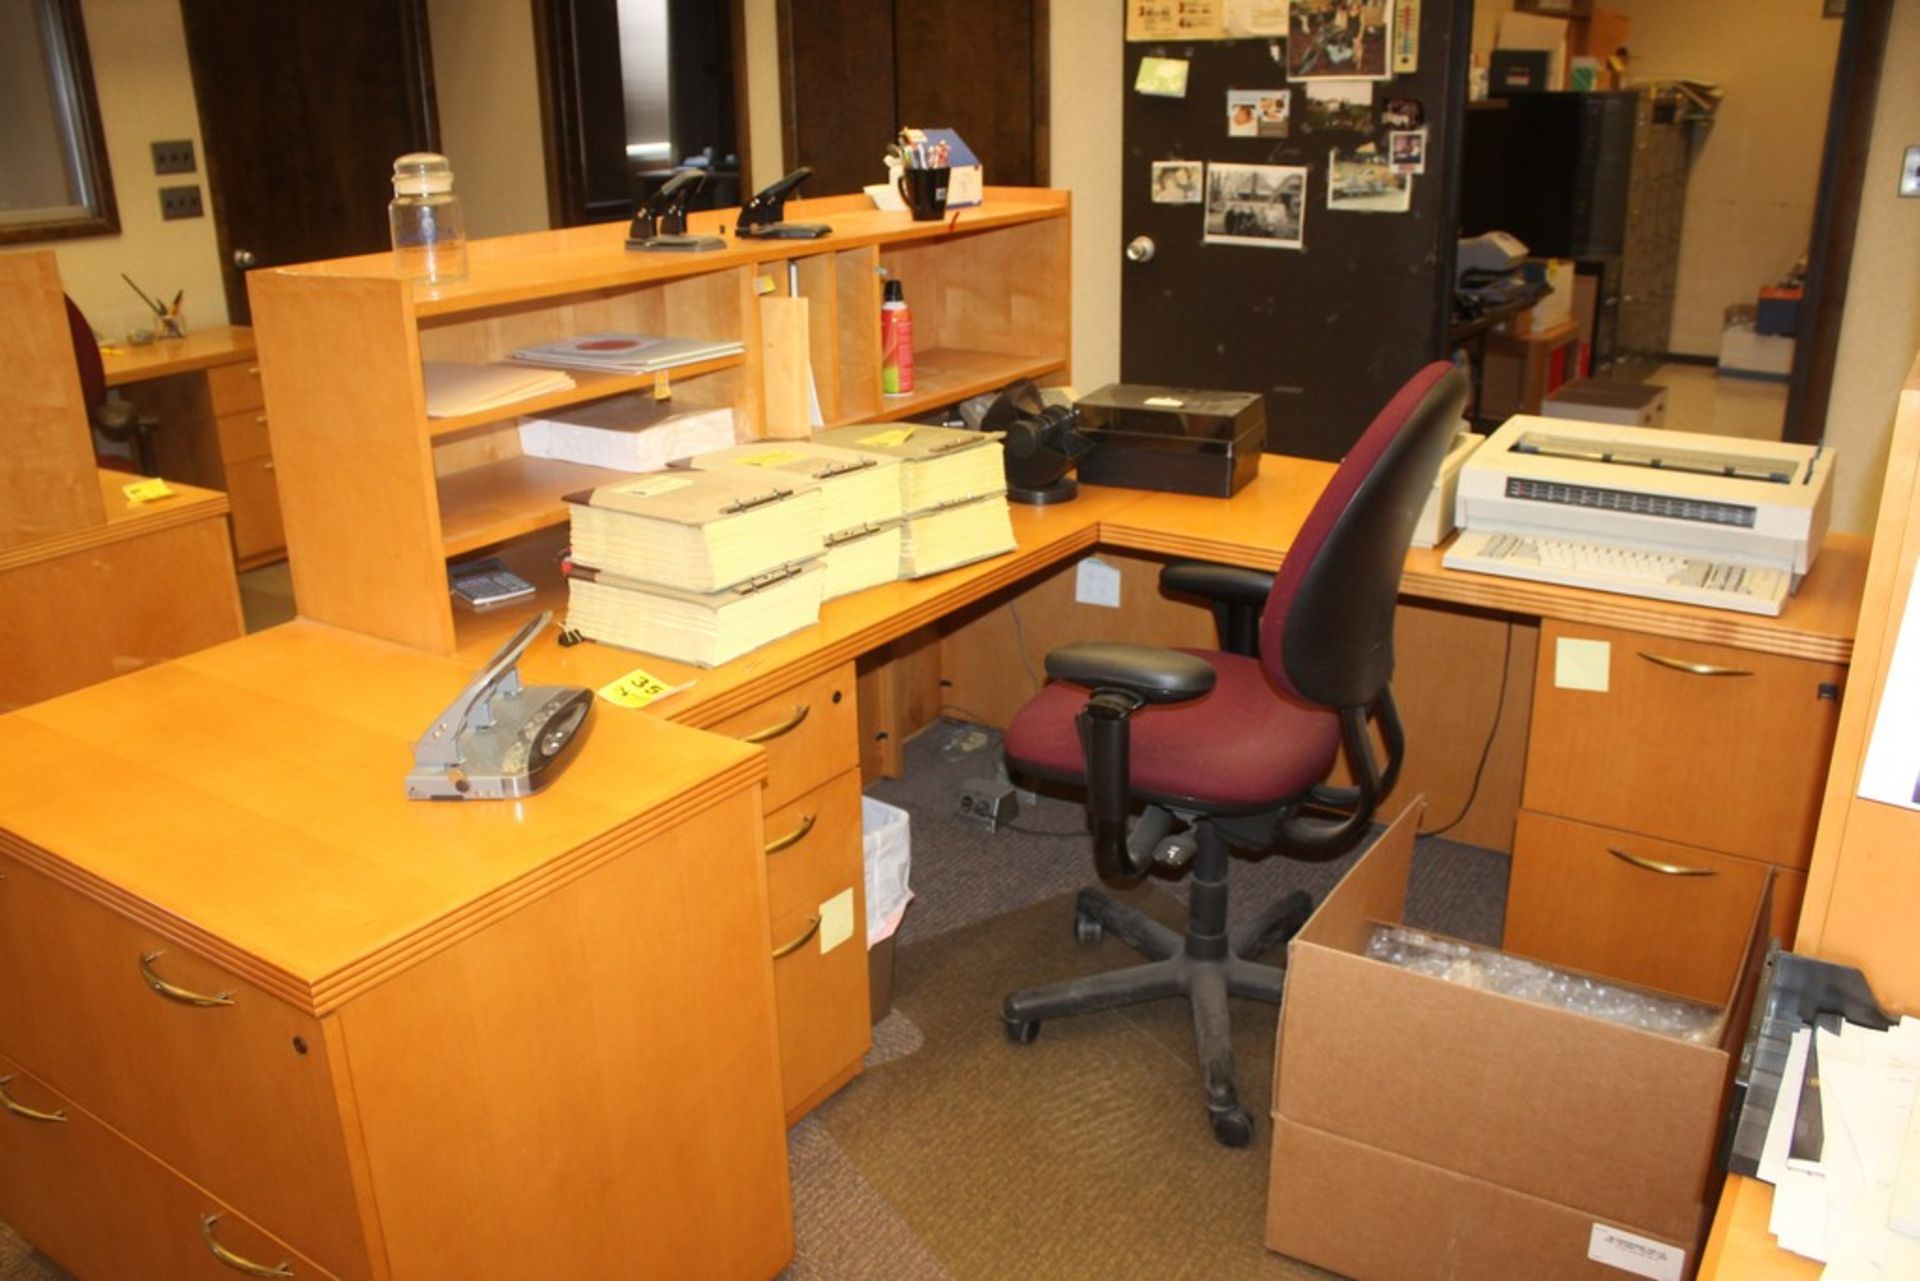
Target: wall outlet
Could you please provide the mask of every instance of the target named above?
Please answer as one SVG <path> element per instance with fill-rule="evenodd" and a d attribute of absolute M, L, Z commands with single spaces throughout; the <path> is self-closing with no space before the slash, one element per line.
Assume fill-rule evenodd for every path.
<path fill-rule="evenodd" d="M 164 220 L 203 217 L 201 190 L 197 184 L 188 186 L 164 187 L 159 190 L 161 212 Z"/>
<path fill-rule="evenodd" d="M 159 141 L 151 143 L 154 171 L 155 175 L 164 175 L 196 172 L 197 167 L 193 141 L 189 140 Z"/>

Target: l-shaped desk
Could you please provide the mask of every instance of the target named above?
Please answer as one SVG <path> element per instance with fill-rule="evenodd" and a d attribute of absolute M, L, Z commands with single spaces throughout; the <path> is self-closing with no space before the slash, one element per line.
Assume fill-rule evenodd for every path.
<path fill-rule="evenodd" d="M 466 628 L 452 661 L 302 621 L 0 717 L 0 750 L 31 766 L 0 776 L 0 969 L 17 978 L 0 988 L 0 1216 L 84 1277 L 140 1266 L 193 1277 L 223 1250 L 309 1275 L 361 1278 L 602 1272 L 657 1259 L 664 1275 L 771 1276 L 791 1253 L 782 1127 L 855 1074 L 867 1042 L 858 827 L 861 768 L 884 769 L 900 738 L 950 704 L 994 719 L 1037 681 L 1038 652 L 1071 635 L 1204 643 L 1205 611 L 1158 596 L 1151 574 L 1166 556 L 1275 568 L 1331 471 L 1327 464 L 1269 456 L 1256 482 L 1229 501 L 1086 487 L 1075 503 L 1014 511 L 1017 551 L 958 570 L 828 603 L 819 624 L 712 671 L 544 635 L 520 665 L 527 682 L 600 686 L 638 666 L 683 690 L 638 713 L 601 705 L 578 758 L 548 791 L 520 803 L 424 806 L 401 796 L 409 745 L 525 612 Z M 1415 748 L 1401 787 L 1428 791 L 1440 816 L 1464 804 L 1483 745 L 1482 829 L 1517 851 L 1509 927 L 1570 929 L 1569 911 L 1600 920 L 1595 947 L 1618 950 L 1608 914 L 1631 913 L 1642 952 L 1609 959 L 1682 991 L 1720 978 L 1661 971 L 1661 928 L 1715 929 L 1716 886 L 1805 865 L 1772 805 L 1817 805 L 1830 685 L 1847 662 L 1867 543 L 1837 535 L 1779 620 L 1448 572 L 1434 550 L 1411 554 L 1403 590 L 1400 698 Z M 1636 756 L 1682 750 L 1693 772 L 1770 793 L 1724 797 L 1759 809 L 1759 836 L 1701 845 L 1676 806 L 1672 781 L 1648 798 L 1607 759 L 1606 728 L 1643 732 L 1658 719 Z M 1562 689 L 1549 640 L 1566 632 L 1614 646 L 1612 694 Z M 1122 570 L 1123 609 L 1073 603 L 1076 562 L 1096 552 Z M 1651 861 L 1699 860 L 1720 876 L 1662 877 L 1604 853 L 1643 840 Z M 1652 647 L 1671 660 L 1750 674 L 1707 680 L 1633 658 Z M 1724 737 L 1724 761 L 1700 760 L 1700 733 Z"/>

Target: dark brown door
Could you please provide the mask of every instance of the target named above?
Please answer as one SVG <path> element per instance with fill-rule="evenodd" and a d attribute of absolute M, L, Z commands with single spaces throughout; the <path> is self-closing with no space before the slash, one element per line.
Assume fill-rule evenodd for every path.
<path fill-rule="evenodd" d="M 426 19 L 422 0 L 258 0 L 181 0 L 184 25 L 200 118 L 211 200 L 223 262 L 229 313 L 236 325 L 250 322 L 243 271 L 381 249 L 389 243 L 387 220 L 392 159 L 409 151 L 435 149 L 437 135 Z"/>
<path fill-rule="evenodd" d="M 1397 387 L 1423 363 L 1445 355 L 1455 236 L 1454 163 L 1467 60 L 1468 0 L 1423 0 L 1418 71 L 1375 83 L 1367 117 L 1316 128 L 1307 121 L 1305 89 L 1286 80 L 1277 44 L 1264 40 L 1126 45 L 1122 243 L 1111 247 L 1117 256 L 1138 245 L 1122 264 L 1122 378 L 1132 383 L 1264 393 L 1270 451 L 1338 459 Z M 1417 100 L 1424 110 L 1427 130 L 1426 173 L 1416 178 L 1404 214 L 1328 208 L 1329 151 L 1351 152 L 1369 142 L 1388 152 L 1382 106 L 1388 98 Z M 1228 90 L 1286 89 L 1291 95 L 1287 136 L 1229 136 Z M 1285 237 L 1286 220 L 1264 223 L 1275 177 L 1271 169 L 1215 169 L 1219 164 L 1306 169 L 1297 195 L 1300 249 L 1266 246 Z M 1200 203 L 1156 203 L 1151 199 L 1154 161 L 1207 161 Z M 1185 98 L 1144 96 L 1132 90 L 1141 59 L 1148 54 L 1189 60 L 1189 81 Z M 1231 188 L 1219 231 L 1251 243 L 1205 243 L 1208 192 L 1216 174 L 1244 186 Z"/>
<path fill-rule="evenodd" d="M 843 194 L 884 179 L 884 152 L 902 125 L 956 129 L 983 164 L 987 181 L 995 185 L 1045 185 L 1047 125 L 1046 0 L 780 0 L 784 149 L 788 169 L 807 166 L 815 171 L 803 195 Z"/>

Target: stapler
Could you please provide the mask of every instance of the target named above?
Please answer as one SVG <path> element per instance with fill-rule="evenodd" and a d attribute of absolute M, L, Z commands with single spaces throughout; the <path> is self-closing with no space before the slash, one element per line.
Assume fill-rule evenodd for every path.
<path fill-rule="evenodd" d="M 512 799 L 529 795 L 557 777 L 583 738 L 594 694 L 582 687 L 522 687 L 516 661 L 553 616 L 546 610 L 519 630 L 415 743 L 413 767 L 406 777 L 407 798 L 429 800 Z"/>
<path fill-rule="evenodd" d="M 686 234 L 686 202 L 705 184 L 706 172 L 690 166 L 677 171 L 636 212 L 631 222 L 626 247 L 632 250 L 694 252 L 725 249 L 724 237 Z"/>
<path fill-rule="evenodd" d="M 824 224 L 788 223 L 784 221 L 785 201 L 813 171 L 804 165 L 784 176 L 758 193 L 741 209 L 735 233 L 739 238 L 796 239 L 815 239 L 830 235 L 831 228 Z"/>

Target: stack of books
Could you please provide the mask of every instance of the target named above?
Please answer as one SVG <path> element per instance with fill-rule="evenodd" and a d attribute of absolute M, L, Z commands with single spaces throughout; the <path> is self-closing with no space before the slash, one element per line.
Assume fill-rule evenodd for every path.
<path fill-rule="evenodd" d="M 734 444 L 734 414 L 731 408 L 675 410 L 670 403 L 631 393 L 520 420 L 519 432 L 522 454 L 638 473 L 662 470 L 674 461 L 729 448 Z"/>
<path fill-rule="evenodd" d="M 814 436 L 818 442 L 898 460 L 903 512 L 900 572 L 902 578 L 922 577 L 1016 549 L 1006 498 L 1003 452 L 1000 434 L 913 424 L 867 424 L 833 429 Z"/>
<path fill-rule="evenodd" d="M 821 492 L 822 536 L 826 548 L 823 598 L 829 600 L 897 579 L 900 573 L 903 509 L 899 462 L 894 458 L 807 441 L 769 441 L 710 452 L 685 461 L 692 468 L 709 471 L 734 471 L 766 477 L 784 477 L 818 486 Z"/>
<path fill-rule="evenodd" d="M 573 389 L 574 379 L 563 371 L 527 369 L 507 364 L 472 365 L 456 362 L 426 360 L 421 363 L 427 416 L 433 418 L 453 417 L 493 409 L 537 396 Z"/>
<path fill-rule="evenodd" d="M 572 545 L 569 572 L 569 624 L 590 639 L 702 666 L 716 666 L 817 621 L 824 582 L 819 487 L 786 478 L 686 470 L 659 473 L 569 496 Z"/>
<path fill-rule="evenodd" d="M 651 336 L 622 332 L 604 332 L 549 341 L 515 349 L 512 359 L 527 363 L 621 374 L 647 373 L 703 360 L 742 353 L 744 345 L 738 340 L 713 340 Z"/>

